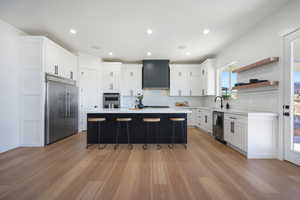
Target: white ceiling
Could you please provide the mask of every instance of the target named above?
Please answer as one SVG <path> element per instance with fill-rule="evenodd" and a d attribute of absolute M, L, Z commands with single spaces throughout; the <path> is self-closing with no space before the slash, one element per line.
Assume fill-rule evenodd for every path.
<path fill-rule="evenodd" d="M 75 52 L 79 51 L 99 56 L 103 58 L 110 58 L 131 61 L 147 58 L 166 58 L 175 61 L 188 61 L 197 60 L 215 54 L 225 45 L 246 32 L 259 21 L 285 4 L 289 0 L 151 0 L 53 0 L 0 0 L 0 18 L 30 34 L 39 35 L 45 35 L 69 49 Z M 70 28 L 77 29 L 77 36 L 72 36 L 69 32 Z M 204 28 L 209 28 L 212 32 L 206 36 L 202 34 Z M 147 27 L 153 29 L 153 34 L 150 36 L 146 34 Z M 94 50 L 91 46 L 99 46 L 100 50 Z M 180 44 L 187 47 L 183 50 L 179 49 Z M 151 57 L 146 56 L 148 51 L 152 52 Z M 109 56 L 108 52 L 113 52 L 113 56 Z M 185 54 L 190 51 L 190 55 Z"/>

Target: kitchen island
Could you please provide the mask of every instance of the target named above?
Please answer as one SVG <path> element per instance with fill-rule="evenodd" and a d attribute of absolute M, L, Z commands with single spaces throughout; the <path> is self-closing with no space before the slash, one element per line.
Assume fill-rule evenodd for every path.
<path fill-rule="evenodd" d="M 101 109 L 93 111 L 88 112 L 87 119 L 92 118 L 104 118 L 107 120 L 101 123 L 101 133 L 100 144 L 116 144 L 117 127 L 118 123 L 116 120 L 118 118 L 129 118 L 133 119 L 129 123 L 130 140 L 132 144 L 156 144 L 156 138 L 155 138 L 157 129 L 156 124 L 149 124 L 148 130 L 149 130 L 148 137 L 146 134 L 147 128 L 146 124 L 143 120 L 143 118 L 160 118 L 160 122 L 158 122 L 158 129 L 159 133 L 158 135 L 157 142 L 161 144 L 168 144 L 172 143 L 172 130 L 173 124 L 170 118 L 184 118 L 185 120 L 181 122 L 176 122 L 175 127 L 176 133 L 174 139 L 174 144 L 187 144 L 187 113 L 190 113 L 192 111 L 186 109 L 166 108 L 156 108 L 134 109 L 123 108 L 119 109 Z M 94 122 L 87 121 L 87 144 L 98 144 L 98 124 Z M 126 125 L 122 125 L 120 129 L 120 133 L 118 143 L 123 144 L 127 144 Z"/>

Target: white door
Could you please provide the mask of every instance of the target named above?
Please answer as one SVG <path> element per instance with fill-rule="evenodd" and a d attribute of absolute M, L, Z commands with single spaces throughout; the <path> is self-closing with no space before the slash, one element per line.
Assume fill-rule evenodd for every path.
<path fill-rule="evenodd" d="M 298 165 L 300 165 L 300 30 L 289 35 L 285 38 L 284 71 L 284 96 L 283 94 L 284 102 L 284 130 L 283 132 L 284 134 L 285 156 L 285 160 L 289 161 Z"/>

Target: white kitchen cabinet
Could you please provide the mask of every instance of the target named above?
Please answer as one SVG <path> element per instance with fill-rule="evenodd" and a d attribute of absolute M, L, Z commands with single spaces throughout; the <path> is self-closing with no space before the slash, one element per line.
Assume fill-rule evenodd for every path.
<path fill-rule="evenodd" d="M 197 109 L 191 108 L 193 109 L 188 109 L 192 112 L 190 113 L 188 113 L 187 116 L 187 125 L 189 126 L 193 126 L 193 127 L 197 125 Z"/>
<path fill-rule="evenodd" d="M 209 133 L 212 133 L 212 111 L 210 110 L 198 108 L 196 112 L 197 113 L 196 120 L 196 126 L 201 129 Z"/>
<path fill-rule="evenodd" d="M 212 133 L 212 111 L 208 110 L 205 110 L 203 113 L 203 118 L 202 116 L 203 121 L 203 125 L 204 129 L 205 130 L 210 133 Z"/>
<path fill-rule="evenodd" d="M 276 114 L 256 113 L 250 113 L 247 115 L 241 115 L 228 113 L 224 113 L 224 139 L 228 145 L 232 146 L 239 151 L 247 156 L 248 159 L 255 158 L 276 158 L 276 128 L 278 119 Z"/>
<path fill-rule="evenodd" d="M 204 96 L 215 95 L 216 93 L 215 80 L 216 82 L 215 73 L 214 60 L 212 59 L 208 59 L 202 63 L 201 66 L 201 96 Z"/>
<path fill-rule="evenodd" d="M 203 110 L 199 109 L 197 109 L 196 114 L 197 112 L 196 119 L 196 127 L 201 128 L 202 126 L 202 120 L 203 114 Z"/>
<path fill-rule="evenodd" d="M 101 84 L 101 88 L 102 92 L 120 92 L 121 90 L 120 86 L 121 78 L 121 63 L 111 62 L 106 62 L 101 64 L 102 75 Z"/>
<path fill-rule="evenodd" d="M 239 115 L 225 114 L 224 117 L 224 140 L 231 145 L 232 145 L 236 148 L 242 152 L 246 152 L 246 148 L 247 130 L 247 117 Z"/>
<path fill-rule="evenodd" d="M 187 82 L 189 85 L 188 90 L 189 88 L 190 95 L 188 96 L 202 96 L 201 78 L 201 68 L 197 66 L 188 69 L 188 74 L 189 78 L 188 78 Z"/>
<path fill-rule="evenodd" d="M 215 95 L 215 70 L 213 64 L 213 60 L 209 59 L 201 64 L 174 64 L 170 66 L 171 70 L 170 71 L 170 96 L 200 96 Z"/>
<path fill-rule="evenodd" d="M 187 84 L 188 76 L 188 70 L 181 65 L 172 65 L 171 69 L 170 70 L 170 96 L 190 96 L 190 94 L 189 85 Z"/>
<path fill-rule="evenodd" d="M 22 76 L 20 76 L 19 85 L 20 83 L 20 93 L 19 97 L 20 105 L 20 146 L 44 146 L 45 140 L 45 102 L 46 96 L 45 73 L 55 74 L 55 65 L 58 65 L 58 76 L 68 77 L 66 72 L 77 68 L 77 60 L 75 56 L 69 52 L 45 37 L 37 36 L 25 36 L 20 38 L 20 57 L 19 64 Z"/>
<path fill-rule="evenodd" d="M 121 77 L 122 95 L 125 96 L 136 96 L 138 92 L 142 90 L 142 65 L 138 64 L 123 64 L 121 68 Z"/>
<path fill-rule="evenodd" d="M 45 72 L 52 74 L 54 74 L 58 76 L 75 80 L 77 80 L 77 56 L 74 55 L 50 40 L 46 38 L 44 39 L 45 57 Z"/>

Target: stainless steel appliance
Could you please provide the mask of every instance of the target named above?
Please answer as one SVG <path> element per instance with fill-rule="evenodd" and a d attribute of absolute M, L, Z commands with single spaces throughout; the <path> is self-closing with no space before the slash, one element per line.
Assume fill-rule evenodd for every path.
<path fill-rule="evenodd" d="M 103 93 L 103 108 L 120 108 L 120 93 Z"/>
<path fill-rule="evenodd" d="M 216 139 L 217 140 L 223 143 L 227 143 L 224 140 L 224 114 L 223 112 L 213 111 L 213 135 Z"/>
<path fill-rule="evenodd" d="M 45 117 L 46 121 L 45 134 L 46 134 L 45 141 L 46 144 L 50 144 L 55 142 L 66 137 L 77 133 L 78 129 L 78 89 L 76 86 L 76 81 L 68 79 L 62 78 L 48 74 L 46 74 L 46 108 Z"/>

